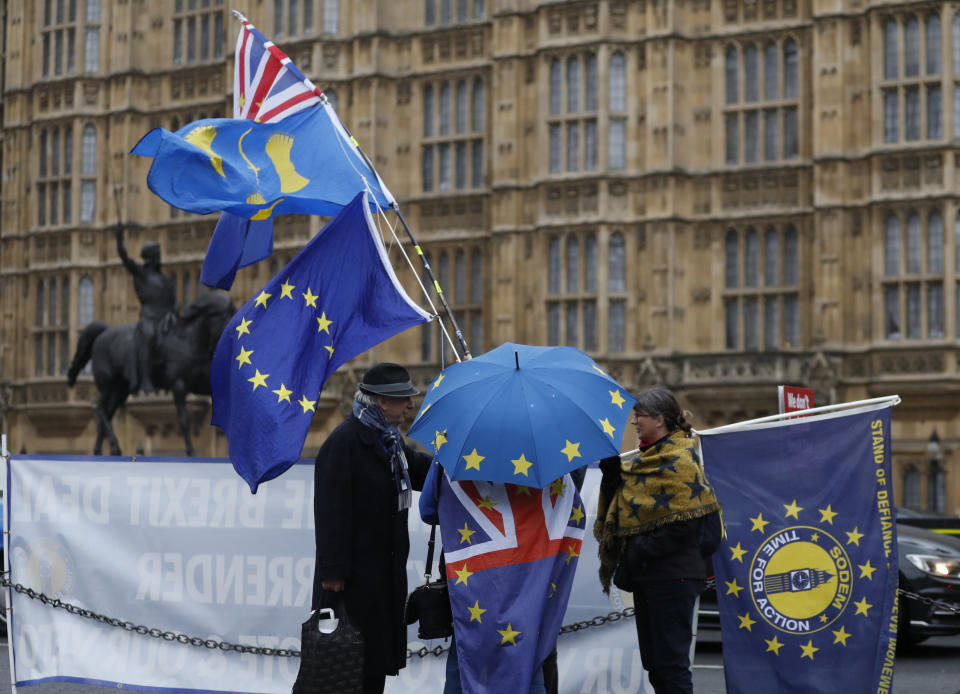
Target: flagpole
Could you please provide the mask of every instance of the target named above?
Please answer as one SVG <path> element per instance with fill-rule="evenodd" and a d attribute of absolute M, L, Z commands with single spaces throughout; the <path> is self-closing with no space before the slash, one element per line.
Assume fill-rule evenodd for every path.
<path fill-rule="evenodd" d="M 411 230 L 399 208 L 395 206 L 393 208 L 401 222 L 413 246 L 421 260 L 431 282 L 453 328 L 458 341 L 464 353 L 464 357 L 468 360 L 473 358 L 460 328 L 447 301 L 446 297 L 439 283 L 435 277 L 431 266 L 421 247 L 413 235 Z"/>

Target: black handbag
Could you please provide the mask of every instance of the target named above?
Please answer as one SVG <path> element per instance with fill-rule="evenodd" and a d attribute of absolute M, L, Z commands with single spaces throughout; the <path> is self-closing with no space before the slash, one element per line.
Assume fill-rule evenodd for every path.
<path fill-rule="evenodd" d="M 364 650 L 363 638 L 360 632 L 349 620 L 342 597 L 338 597 L 336 610 L 326 608 L 316 609 L 302 626 L 301 652 L 300 667 L 291 694 L 362 694 Z M 338 618 L 338 625 L 330 634 L 319 631 L 319 620 L 328 616 Z"/>
<path fill-rule="evenodd" d="M 431 582 L 436 530 L 436 523 L 432 523 L 428 547 L 425 578 L 425 584 L 415 589 L 408 597 L 405 612 L 405 620 L 408 625 L 419 622 L 418 637 L 422 640 L 450 637 L 453 633 L 452 615 L 447 582 L 441 569 L 437 580 Z M 438 497 L 439 495 L 439 483 L 441 471 L 438 471 Z"/>

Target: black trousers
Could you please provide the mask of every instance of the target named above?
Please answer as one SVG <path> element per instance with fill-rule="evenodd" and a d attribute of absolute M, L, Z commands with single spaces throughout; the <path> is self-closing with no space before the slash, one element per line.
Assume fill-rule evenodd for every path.
<path fill-rule="evenodd" d="M 638 589 L 634 591 L 635 617 L 642 664 L 649 674 L 650 682 L 656 694 L 692 694 L 693 690 L 689 653 L 692 640 L 692 626 L 693 612 L 696 599 L 706 586 L 703 580 L 679 580 L 641 582 Z"/>

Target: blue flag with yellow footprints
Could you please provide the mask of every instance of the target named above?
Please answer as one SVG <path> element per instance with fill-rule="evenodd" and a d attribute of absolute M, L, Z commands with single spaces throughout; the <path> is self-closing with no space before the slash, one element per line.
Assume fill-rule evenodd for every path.
<path fill-rule="evenodd" d="M 897 553 L 890 455 L 890 405 L 883 409 L 796 419 L 751 429 L 701 434 L 705 470 L 722 505 L 726 536 L 714 559 L 722 631 L 726 689 L 730 694 L 763 692 L 794 693 L 890 692 L 892 681 L 897 625 Z"/>

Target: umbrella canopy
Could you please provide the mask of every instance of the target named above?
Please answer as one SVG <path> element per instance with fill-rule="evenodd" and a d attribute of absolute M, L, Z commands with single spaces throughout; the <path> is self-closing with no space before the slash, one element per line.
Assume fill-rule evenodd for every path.
<path fill-rule="evenodd" d="M 566 473 L 598 459 L 619 454 L 623 431 L 635 399 L 582 351 L 571 347 L 542 347 L 506 343 L 492 351 L 443 370 L 428 389 L 409 435 L 433 450 L 452 480 L 484 480 L 543 488 Z"/>

